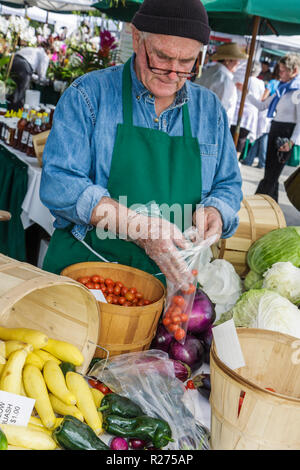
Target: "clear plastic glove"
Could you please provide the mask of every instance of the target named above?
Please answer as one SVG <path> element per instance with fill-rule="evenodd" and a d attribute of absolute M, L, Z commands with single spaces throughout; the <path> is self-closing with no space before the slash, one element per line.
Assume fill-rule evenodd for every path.
<path fill-rule="evenodd" d="M 129 237 L 139 246 L 144 249 L 147 255 L 157 264 L 161 271 L 170 282 L 184 289 L 188 289 L 189 284 L 193 282 L 193 277 L 188 267 L 184 258 L 181 253 L 181 250 L 187 250 L 190 246 L 190 242 L 184 236 L 177 226 L 162 218 L 156 217 L 149 217 L 139 214 L 130 218 L 128 229 Z M 135 228 L 139 225 L 139 232 L 133 229 L 133 224 Z"/>
<path fill-rule="evenodd" d="M 203 238 L 207 239 L 213 236 L 216 236 L 216 242 L 219 240 L 222 234 L 223 224 L 222 218 L 220 212 L 215 208 L 210 206 L 205 208 L 201 207 L 197 210 L 195 212 L 193 216 L 193 222 L 199 233 L 203 234 Z"/>

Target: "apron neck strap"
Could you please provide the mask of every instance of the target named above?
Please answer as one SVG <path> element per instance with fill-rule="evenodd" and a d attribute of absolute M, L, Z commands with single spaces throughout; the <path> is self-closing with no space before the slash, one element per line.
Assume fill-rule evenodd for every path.
<path fill-rule="evenodd" d="M 132 115 L 133 117 L 132 100 L 132 86 L 130 64 L 131 66 L 131 58 L 124 64 L 124 68 L 122 78 L 122 94 L 123 116 L 123 123 L 132 126 L 133 122 Z M 182 106 L 183 126 L 183 134 L 185 137 L 192 138 L 191 126 L 189 112 L 187 102 Z"/>

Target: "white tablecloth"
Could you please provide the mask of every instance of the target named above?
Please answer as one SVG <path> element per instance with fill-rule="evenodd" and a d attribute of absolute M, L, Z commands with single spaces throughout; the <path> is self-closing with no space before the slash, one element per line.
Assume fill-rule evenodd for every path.
<path fill-rule="evenodd" d="M 39 165 L 38 160 L 34 157 L 29 157 L 25 154 L 1 142 L 1 145 L 6 148 L 18 158 L 28 165 L 28 185 L 26 194 L 22 204 L 22 208 L 21 219 L 25 230 L 35 222 L 39 225 L 51 236 L 54 231 L 53 223 L 55 218 L 51 214 L 48 208 L 43 205 L 40 199 L 39 193 L 41 177 L 41 168 Z"/>

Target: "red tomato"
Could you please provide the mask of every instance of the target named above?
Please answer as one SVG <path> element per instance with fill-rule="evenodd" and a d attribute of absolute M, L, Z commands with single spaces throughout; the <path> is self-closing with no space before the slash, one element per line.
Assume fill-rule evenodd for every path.
<path fill-rule="evenodd" d="M 136 298 L 140 299 L 139 300 L 143 298 L 143 294 L 139 292 L 136 292 L 135 294 Z"/>
<path fill-rule="evenodd" d="M 148 305 L 152 302 L 149 300 L 145 299 L 144 301 L 144 305 Z"/>
<path fill-rule="evenodd" d="M 114 287 L 110 284 L 107 285 L 107 290 L 106 290 L 108 294 L 113 294 L 114 290 Z"/>
<path fill-rule="evenodd" d="M 192 270 L 192 275 L 195 276 L 197 276 L 198 275 L 198 271 L 195 269 Z"/>
<path fill-rule="evenodd" d="M 100 288 L 100 284 L 99 283 L 95 283 L 94 285 L 94 289 L 95 289 L 99 290 Z"/>
<path fill-rule="evenodd" d="M 124 286 L 121 288 L 121 295 L 124 296 L 125 296 L 128 291 L 128 288 Z"/>
<path fill-rule="evenodd" d="M 177 306 L 173 309 L 172 314 L 172 316 L 177 316 L 181 314 L 182 312 L 181 308 Z"/>
<path fill-rule="evenodd" d="M 126 300 L 124 304 L 123 305 L 127 307 L 128 307 L 132 306 L 132 303 Z"/>
<path fill-rule="evenodd" d="M 133 293 L 131 294 L 136 294 L 137 290 L 135 287 L 131 287 L 129 290 L 129 292 Z"/>
<path fill-rule="evenodd" d="M 120 287 L 121 290 L 123 286 L 123 283 L 119 281 L 116 281 L 115 283 L 115 287 L 116 286 Z"/>
<path fill-rule="evenodd" d="M 194 384 L 193 380 L 188 380 L 186 385 L 186 389 L 194 389 L 196 388 Z"/>
<path fill-rule="evenodd" d="M 131 302 L 133 301 L 135 297 L 134 294 L 129 291 L 125 294 L 125 296 L 126 300 Z"/>
<path fill-rule="evenodd" d="M 144 301 L 145 300 L 142 299 L 138 300 L 137 305 L 138 306 L 143 306 L 144 305 Z"/>
<path fill-rule="evenodd" d="M 99 275 L 93 275 L 91 278 L 92 282 L 96 283 L 100 283 L 101 282 L 100 277 Z"/>
<path fill-rule="evenodd" d="M 113 299 L 111 295 L 107 295 L 106 298 L 107 303 L 111 303 L 109 304 L 113 303 Z"/>
<path fill-rule="evenodd" d="M 170 317 L 167 317 L 165 316 L 162 321 L 163 325 L 166 326 L 170 325 L 172 322 L 172 321 Z"/>
<path fill-rule="evenodd" d="M 171 324 L 167 327 L 168 331 L 173 332 L 171 333 L 175 333 L 175 332 L 179 327 L 179 325 L 177 324 L 173 324 L 173 323 Z"/>
<path fill-rule="evenodd" d="M 121 290 L 120 286 L 115 285 L 114 289 L 113 290 L 114 294 L 119 296 L 121 291 Z"/>
<path fill-rule="evenodd" d="M 112 392 L 108 387 L 99 381 L 95 379 L 89 379 L 88 381 L 89 385 L 93 388 L 95 388 L 102 392 L 105 395 Z"/>
<path fill-rule="evenodd" d="M 89 289 L 94 289 L 94 283 L 92 282 L 88 282 L 84 285 Z"/>
<path fill-rule="evenodd" d="M 191 284 L 190 283 L 189 289 L 187 291 L 183 291 L 183 292 L 185 295 L 189 295 L 193 293 L 193 291 L 194 293 L 196 289 L 195 285 Z"/>
<path fill-rule="evenodd" d="M 114 295 L 112 295 L 112 303 L 115 304 L 119 304 L 119 301 L 118 296 Z"/>
<path fill-rule="evenodd" d="M 172 323 L 176 324 L 180 324 L 181 323 L 181 319 L 180 315 L 174 316 L 172 314 Z"/>
<path fill-rule="evenodd" d="M 77 281 L 82 283 L 85 284 L 89 282 L 90 282 L 91 278 L 88 276 L 84 276 L 86 277 L 81 277 L 77 279 Z"/>
<path fill-rule="evenodd" d="M 185 336 L 186 334 L 184 329 L 180 328 L 179 328 L 175 330 L 174 335 L 175 339 L 178 341 L 182 340 Z"/>
<path fill-rule="evenodd" d="M 125 301 L 126 303 L 126 298 L 122 296 L 118 298 L 119 303 L 120 305 L 124 305 Z"/>
<path fill-rule="evenodd" d="M 104 280 L 106 281 L 104 281 L 107 286 L 110 285 L 114 286 L 114 281 L 112 279 L 108 278 L 106 279 Z"/>
<path fill-rule="evenodd" d="M 100 288 L 104 294 L 107 290 L 107 286 L 103 283 L 101 283 L 100 286 Z"/>
<path fill-rule="evenodd" d="M 187 314 L 183 313 L 180 315 L 181 321 L 182 323 L 183 321 L 183 323 L 188 321 L 188 317 L 189 318 Z"/>
<path fill-rule="evenodd" d="M 179 295 L 178 296 L 174 296 L 172 302 L 176 305 L 182 308 L 185 304 L 185 301 L 183 297 Z"/>

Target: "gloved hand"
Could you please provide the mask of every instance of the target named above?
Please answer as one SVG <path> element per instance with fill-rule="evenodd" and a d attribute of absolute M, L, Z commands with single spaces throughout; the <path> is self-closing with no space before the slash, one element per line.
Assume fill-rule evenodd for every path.
<path fill-rule="evenodd" d="M 129 238 L 139 246 L 144 249 L 147 255 L 155 262 L 167 279 L 179 289 L 187 290 L 194 279 L 181 252 L 190 247 L 190 243 L 184 236 L 177 226 L 164 219 L 157 217 L 149 217 L 139 214 L 129 217 L 128 232 Z M 139 230 L 133 232 L 133 224 L 135 228 L 138 226 Z"/>
<path fill-rule="evenodd" d="M 198 231 L 201 235 L 204 240 L 216 234 L 216 242 L 219 240 L 222 234 L 223 224 L 222 218 L 220 212 L 214 207 L 209 206 L 207 207 L 200 207 L 194 212 L 193 217 L 193 222 Z"/>

